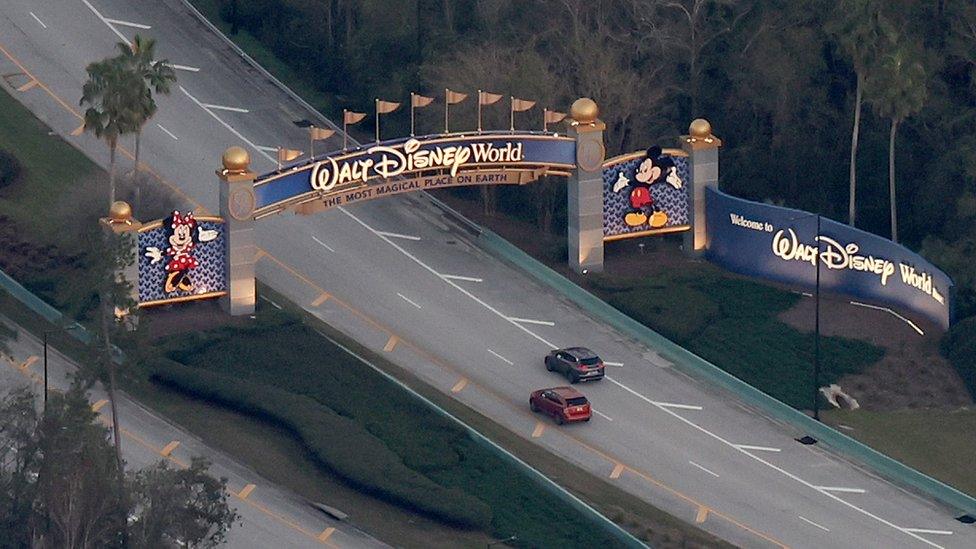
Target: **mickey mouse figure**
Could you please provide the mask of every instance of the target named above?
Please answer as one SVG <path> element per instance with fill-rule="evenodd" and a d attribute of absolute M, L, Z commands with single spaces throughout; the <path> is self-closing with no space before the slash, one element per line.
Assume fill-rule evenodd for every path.
<path fill-rule="evenodd" d="M 650 192 L 650 186 L 665 181 L 676 189 L 681 187 L 682 183 L 673 160 L 667 156 L 662 156 L 662 149 L 658 146 L 653 146 L 647 149 L 645 157 L 637 167 L 634 178 L 637 181 L 631 181 L 621 172 L 613 188 L 613 192 L 620 192 L 625 189 L 629 191 L 628 201 L 631 209 L 624 215 L 624 222 L 629 227 L 639 227 L 647 223 L 652 228 L 659 228 L 667 225 L 668 217 L 666 212 L 657 209 L 654 205 L 654 200 Z"/>

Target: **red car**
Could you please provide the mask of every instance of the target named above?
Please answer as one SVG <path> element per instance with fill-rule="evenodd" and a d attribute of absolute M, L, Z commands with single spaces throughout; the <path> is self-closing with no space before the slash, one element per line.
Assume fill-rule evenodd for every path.
<path fill-rule="evenodd" d="M 584 395 L 572 387 L 565 386 L 546 389 L 542 389 L 532 392 L 529 401 L 530 407 L 533 412 L 542 412 L 553 417 L 558 424 L 569 422 L 589 421 L 591 417 L 591 406 Z"/>

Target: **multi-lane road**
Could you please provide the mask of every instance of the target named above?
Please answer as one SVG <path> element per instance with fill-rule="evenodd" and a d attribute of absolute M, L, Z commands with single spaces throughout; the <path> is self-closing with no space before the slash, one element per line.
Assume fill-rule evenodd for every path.
<path fill-rule="evenodd" d="M 905 490 L 824 449 L 796 444 L 797 431 L 739 403 L 734 397 L 676 371 L 655 352 L 607 328 L 516 269 L 478 248 L 477 241 L 420 193 L 370 202 L 307 217 L 285 214 L 258 223 L 259 277 L 311 312 L 440 389 L 527 438 L 632 493 L 735 544 L 751 547 L 976 547 L 976 529 L 953 520 L 953 510 Z M 226 146 L 241 145 L 249 150 L 255 172 L 274 169 L 273 147 L 307 148 L 307 135 L 294 121 L 316 117 L 251 66 L 177 0 L 2 0 L 0 7 L 0 74 L 23 73 L 6 79 L 19 101 L 102 165 L 108 164 L 105 145 L 77 131 L 80 124 L 77 102 L 88 62 L 113 54 L 114 43 L 139 33 L 159 39 L 159 53 L 177 66 L 179 82 L 171 96 L 159 99 L 160 110 L 143 134 L 143 160 L 162 184 L 177 190 L 194 208 L 217 211 L 217 183 L 213 173 Z M 582 388 L 596 407 L 596 418 L 586 425 L 558 428 L 531 415 L 526 404 L 529 390 L 562 382 L 542 367 L 542 356 L 554 347 L 577 344 L 591 346 L 609 363 L 607 380 Z"/>

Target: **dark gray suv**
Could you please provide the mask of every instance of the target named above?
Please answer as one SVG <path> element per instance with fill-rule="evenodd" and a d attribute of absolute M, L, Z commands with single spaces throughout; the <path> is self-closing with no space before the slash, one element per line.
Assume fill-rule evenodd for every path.
<path fill-rule="evenodd" d="M 588 349 L 581 347 L 573 347 L 569 348 L 552 350 L 545 358 L 546 370 L 559 372 L 566 376 L 571 383 L 582 381 L 598 380 L 603 379 L 605 367 L 603 361 L 594 353 Z"/>

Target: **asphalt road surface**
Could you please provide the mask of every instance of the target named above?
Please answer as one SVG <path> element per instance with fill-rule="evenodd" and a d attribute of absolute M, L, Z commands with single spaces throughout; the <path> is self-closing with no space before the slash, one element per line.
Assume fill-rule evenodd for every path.
<path fill-rule="evenodd" d="M 228 478 L 229 503 L 241 517 L 241 521 L 233 526 L 227 536 L 228 546 L 259 549 L 274 547 L 387 547 L 380 542 L 348 525 L 329 518 L 292 493 L 277 487 L 225 454 L 208 447 L 200 440 L 156 415 L 122 393 L 117 397 L 123 454 L 128 469 L 140 469 L 167 458 L 174 467 L 187 467 L 193 457 L 207 457 L 211 462 L 211 475 Z M 17 339 L 8 342 L 12 356 L 0 356 L 0 395 L 29 384 L 40 395 L 43 391 L 43 347 L 41 341 L 19 328 Z M 48 351 L 49 387 L 53 390 L 65 390 L 69 387 L 68 373 L 75 371 L 76 365 L 50 345 Z M 106 391 L 97 384 L 90 393 L 91 402 L 105 424 L 111 428 L 111 410 Z M 2 318 L 4 324 L 15 327 L 8 319 Z"/>
<path fill-rule="evenodd" d="M 951 510 L 892 484 L 822 448 L 803 446 L 792 440 L 801 434 L 742 405 L 732 396 L 679 373 L 653 351 L 605 327 L 525 275 L 478 248 L 471 236 L 419 194 L 382 199 L 308 217 L 285 214 L 258 223 L 259 277 L 319 317 L 503 425 L 638 496 L 733 543 L 750 547 L 976 547 L 976 528 L 955 521 Z M 307 134 L 293 122 L 315 117 L 250 66 L 176 0 L 1 0 L 0 11 L 0 74 L 24 73 L 4 78 L 19 100 L 102 165 L 107 165 L 106 146 L 87 135 L 75 135 L 80 124 L 78 101 L 87 63 L 114 53 L 114 42 L 138 33 L 159 39 L 158 53 L 178 66 L 179 83 L 170 97 L 159 98 L 159 112 L 143 133 L 143 159 L 164 184 L 180 190 L 197 209 L 217 210 L 217 182 L 213 173 L 226 146 L 243 145 L 250 151 L 255 172 L 273 170 L 273 147 L 307 148 Z M 589 424 L 559 428 L 529 413 L 527 399 L 531 389 L 564 383 L 544 369 L 541 357 L 554 346 L 589 345 L 609 363 L 607 380 L 582 387 L 598 412 Z"/>

